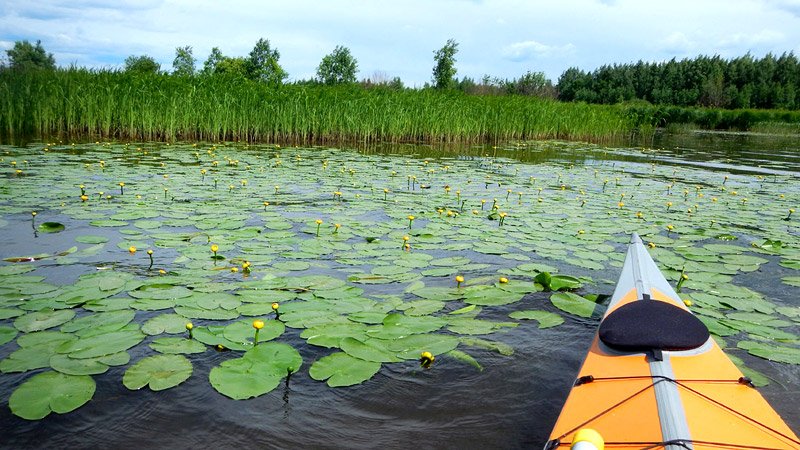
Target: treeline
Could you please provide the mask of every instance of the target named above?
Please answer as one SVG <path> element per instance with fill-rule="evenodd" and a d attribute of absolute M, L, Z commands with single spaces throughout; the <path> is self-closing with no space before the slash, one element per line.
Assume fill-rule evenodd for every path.
<path fill-rule="evenodd" d="M 728 60 L 715 56 L 700 56 L 693 59 L 673 60 L 657 63 L 640 61 L 634 64 L 605 65 L 589 73 L 575 67 L 568 69 L 559 78 L 557 88 L 559 100 L 607 104 L 612 104 L 635 101 L 645 101 L 655 105 L 691 106 L 733 109 L 772 109 L 795 110 L 800 109 L 800 61 L 792 52 L 777 57 L 769 53 L 760 60 L 748 55 Z"/>

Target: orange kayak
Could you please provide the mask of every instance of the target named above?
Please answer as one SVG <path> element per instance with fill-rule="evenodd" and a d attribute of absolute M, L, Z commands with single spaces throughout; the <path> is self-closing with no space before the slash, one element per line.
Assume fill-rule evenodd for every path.
<path fill-rule="evenodd" d="M 586 358 L 544 450 L 561 448 L 588 449 L 663 449 L 669 450 L 706 449 L 800 449 L 800 440 L 712 339 L 705 325 L 691 313 L 666 280 L 648 253 L 639 236 L 633 233 L 624 265 L 614 293 Z"/>

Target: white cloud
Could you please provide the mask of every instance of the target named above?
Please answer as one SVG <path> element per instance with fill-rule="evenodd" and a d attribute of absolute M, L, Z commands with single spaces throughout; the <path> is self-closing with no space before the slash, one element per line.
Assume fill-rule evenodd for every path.
<path fill-rule="evenodd" d="M 684 33 L 676 31 L 672 33 L 665 38 L 661 39 L 659 43 L 660 48 L 669 52 L 679 54 L 683 54 L 691 52 L 697 47 L 696 43 L 687 37 Z"/>
<path fill-rule="evenodd" d="M 517 42 L 509 45 L 503 48 L 502 53 L 503 57 L 515 62 L 530 60 L 536 58 L 550 58 L 556 56 L 560 56 L 575 52 L 575 46 L 571 43 L 560 46 L 553 46 L 540 43 L 536 41 L 528 40 L 530 41 Z"/>
<path fill-rule="evenodd" d="M 784 34 L 778 31 L 772 30 L 762 30 L 753 34 L 739 33 L 723 37 L 719 42 L 719 46 L 728 48 L 729 47 L 738 47 L 759 46 L 765 44 L 779 43 L 785 39 Z"/>

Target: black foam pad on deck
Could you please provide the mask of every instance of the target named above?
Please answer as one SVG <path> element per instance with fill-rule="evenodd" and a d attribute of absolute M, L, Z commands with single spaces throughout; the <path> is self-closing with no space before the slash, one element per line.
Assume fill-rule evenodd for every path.
<path fill-rule="evenodd" d="M 599 328 L 599 339 L 611 348 L 624 351 L 641 351 L 658 350 L 675 351 L 695 349 L 704 344 L 709 339 L 709 332 L 705 324 L 688 311 L 665 302 L 654 300 L 640 300 L 621 306 L 604 319 Z"/>

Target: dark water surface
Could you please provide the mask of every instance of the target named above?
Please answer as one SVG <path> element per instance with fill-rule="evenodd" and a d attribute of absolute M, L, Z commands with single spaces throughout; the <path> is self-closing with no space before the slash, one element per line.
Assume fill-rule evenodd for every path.
<path fill-rule="evenodd" d="M 7 405 L 9 396 L 30 374 L 0 374 L 0 449 L 54 448 L 166 448 L 177 449 L 220 448 L 415 448 L 501 449 L 540 448 L 547 439 L 597 327 L 597 319 L 585 319 L 562 313 L 565 324 L 541 331 L 533 320 L 495 333 L 490 338 L 510 345 L 516 351 L 510 357 L 476 347 L 468 351 L 483 367 L 483 371 L 447 357 L 438 358 L 431 369 L 422 369 L 416 361 L 384 364 L 378 374 L 364 384 L 335 389 L 309 377 L 308 366 L 331 351 L 306 344 L 300 337 L 300 330 L 290 328 L 278 339 L 295 347 L 304 358 L 304 368 L 265 396 L 236 402 L 214 391 L 207 380 L 210 369 L 231 358 L 230 352 L 208 351 L 191 357 L 195 373 L 177 388 L 154 393 L 148 389 L 129 391 L 120 381 L 127 366 L 111 367 L 106 374 L 94 377 L 98 389 L 90 402 L 70 414 L 52 414 L 40 421 L 27 421 L 11 414 Z M 552 161 L 576 164 L 613 164 L 617 161 L 649 165 L 654 158 L 670 165 L 700 167 L 713 171 L 800 174 L 800 138 L 708 134 L 689 136 L 658 136 L 653 146 L 665 149 L 654 155 L 639 155 L 635 150 L 599 147 L 591 152 L 568 152 L 564 143 L 543 144 L 525 149 L 496 149 L 486 146 L 445 150 L 420 146 L 390 146 L 366 149 L 361 152 L 436 159 L 444 157 L 471 158 L 490 153 L 496 157 L 517 159 L 528 165 Z M 746 364 L 772 378 L 773 382 L 760 390 L 794 430 L 800 432 L 800 368 L 792 365 L 773 363 L 736 351 Z M 30 228 L 26 222 L 10 220 L 0 236 L 0 256 L 46 252 L 81 235 L 108 233 L 111 247 L 123 239 L 113 231 L 99 230 L 76 221 L 63 233 L 29 240 Z M 770 259 L 770 276 L 754 272 L 736 277 L 736 284 L 751 284 L 775 303 L 798 305 L 798 289 L 780 283 L 780 276 L 796 275 Z M 48 283 L 67 284 L 110 257 L 101 255 L 64 270 L 54 265 L 40 269 L 34 274 L 47 276 Z M 611 294 L 619 269 L 590 271 L 564 265 L 565 274 L 590 275 L 598 284 L 582 288 L 581 294 Z M 533 294 L 516 304 L 484 309 L 482 320 L 508 321 L 508 312 L 525 309 L 558 310 Z M 144 344 L 131 349 L 131 364 L 153 353 Z M 469 251 L 464 254 L 475 262 L 501 262 L 498 258 Z M 18 347 L 11 343 L 0 346 L 0 358 L 4 358 Z M 138 311 L 137 320 L 162 313 Z M 367 289 L 367 293 L 391 288 L 378 285 Z"/>

